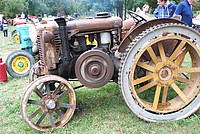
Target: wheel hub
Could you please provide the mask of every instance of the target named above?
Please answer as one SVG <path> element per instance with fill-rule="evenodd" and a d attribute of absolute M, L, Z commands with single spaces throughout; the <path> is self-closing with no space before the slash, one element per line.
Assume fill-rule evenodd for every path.
<path fill-rule="evenodd" d="M 100 65 L 96 64 L 95 64 L 89 67 L 89 71 L 90 69 L 89 74 L 92 76 L 98 76 L 96 75 L 100 74 L 101 68 L 100 70 Z"/>
<path fill-rule="evenodd" d="M 21 67 L 23 67 L 25 65 L 21 62 L 19 62 L 18 66 Z"/>
<path fill-rule="evenodd" d="M 160 80 L 165 81 L 169 80 L 172 76 L 172 70 L 168 67 L 166 66 L 162 68 L 161 69 L 158 74 Z"/>
<path fill-rule="evenodd" d="M 59 100 L 51 95 L 47 95 L 45 96 L 41 99 L 41 106 L 43 110 L 43 111 L 48 112 L 52 111 L 50 110 L 55 110 L 56 109 L 58 105 L 57 106 L 58 101 Z"/>
<path fill-rule="evenodd" d="M 46 107 L 51 110 L 55 108 L 56 106 L 56 102 L 52 99 L 48 100 L 46 102 Z"/>

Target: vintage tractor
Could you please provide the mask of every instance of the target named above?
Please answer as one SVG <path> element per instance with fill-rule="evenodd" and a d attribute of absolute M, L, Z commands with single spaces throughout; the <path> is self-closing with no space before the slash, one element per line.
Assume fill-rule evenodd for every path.
<path fill-rule="evenodd" d="M 45 131 L 64 126 L 71 119 L 76 107 L 76 97 L 75 92 L 68 80 L 77 78 L 85 87 L 96 88 L 100 87 L 111 81 L 118 82 L 119 87 L 126 103 L 130 110 L 141 119 L 152 122 L 161 121 L 171 121 L 183 119 L 189 116 L 199 109 L 200 105 L 200 96 L 199 92 L 200 84 L 200 52 L 198 48 L 200 40 L 200 34 L 191 28 L 179 21 L 174 19 L 160 19 L 148 21 L 134 13 L 130 12 L 131 18 L 123 22 L 120 17 L 112 17 L 105 13 L 99 13 L 96 17 L 91 19 L 77 20 L 66 22 L 64 18 L 55 19 L 56 23 L 46 24 L 37 26 L 37 39 L 39 50 L 40 60 L 34 67 L 30 76 L 32 81 L 26 88 L 21 101 L 21 113 L 23 118 L 31 128 L 41 131 Z M 96 45 L 92 43 L 94 40 L 98 41 Z"/>
<path fill-rule="evenodd" d="M 35 62 L 33 50 L 32 52 L 33 45 L 33 41 L 32 43 L 30 36 L 29 35 L 29 27 L 33 24 L 22 24 L 16 26 L 16 31 L 15 29 L 12 33 L 13 40 L 17 43 L 20 44 L 20 50 L 16 50 L 10 53 L 7 57 L 6 61 L 7 71 L 10 75 L 10 76 L 14 77 L 18 77 L 27 76 L 29 73 L 31 69 Z"/>

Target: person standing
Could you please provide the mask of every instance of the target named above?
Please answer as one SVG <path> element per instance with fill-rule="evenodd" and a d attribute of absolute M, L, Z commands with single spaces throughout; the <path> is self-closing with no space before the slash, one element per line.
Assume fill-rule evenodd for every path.
<path fill-rule="evenodd" d="M 150 15 L 148 14 L 149 10 L 149 8 L 150 8 L 148 4 L 144 4 L 142 8 L 142 11 L 139 7 L 136 9 L 136 13 L 140 15 L 147 20 L 150 20 Z"/>
<path fill-rule="evenodd" d="M 158 0 L 158 5 L 159 5 L 153 13 L 156 18 L 171 18 L 173 15 L 176 9 L 176 5 L 174 3 L 170 2 L 167 0 Z"/>
<path fill-rule="evenodd" d="M 175 11 L 174 16 L 181 16 L 181 21 L 185 23 L 191 27 L 192 25 L 192 20 L 193 16 L 192 5 L 195 1 L 196 3 L 196 0 L 184 0 L 184 1 L 179 3 Z"/>
<path fill-rule="evenodd" d="M 2 27 L 4 35 L 4 37 L 8 37 L 8 22 L 5 16 L 3 16 L 2 19 Z"/>

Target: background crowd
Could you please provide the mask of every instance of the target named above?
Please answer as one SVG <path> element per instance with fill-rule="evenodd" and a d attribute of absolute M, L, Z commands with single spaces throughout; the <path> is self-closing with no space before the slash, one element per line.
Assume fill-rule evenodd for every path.
<path fill-rule="evenodd" d="M 131 4 L 129 0 L 106 0 L 108 1 L 103 0 L 99 1 L 100 0 L 75 0 L 76 3 L 73 3 L 73 1 L 65 0 L 67 1 L 58 0 L 57 3 L 52 2 L 48 3 L 44 1 L 37 1 L 39 0 L 32 1 L 26 0 L 26 7 L 22 6 L 20 8 L 13 10 L 12 8 L 16 6 L 14 5 L 11 8 L 11 5 L 8 9 L 6 3 L 10 1 L 4 1 L 0 2 L 0 11 L 4 11 L 1 13 L 6 15 L 1 17 L 0 18 L 0 29 L 3 33 L 6 38 L 8 35 L 8 22 L 16 26 L 16 22 L 21 23 L 26 23 L 29 18 L 33 19 L 38 20 L 39 23 L 43 18 L 40 16 L 45 16 L 44 12 L 50 13 L 53 15 L 66 17 L 67 14 L 72 14 L 76 13 L 75 17 L 80 16 L 88 15 L 89 15 L 95 11 L 97 12 L 102 11 L 106 11 L 110 12 L 114 14 L 115 10 L 119 16 L 123 18 L 125 17 L 119 15 L 120 11 L 118 11 L 120 5 L 126 8 L 121 10 L 125 11 L 130 9 L 130 7 L 132 11 L 135 8 L 135 12 L 139 14 L 147 20 L 158 18 L 178 18 L 185 23 L 190 26 L 192 26 L 192 19 L 196 16 L 196 19 L 200 19 L 199 11 L 200 3 L 195 0 L 185 0 L 177 2 L 178 1 L 161 0 L 154 1 L 154 2 L 158 3 L 153 5 L 152 1 L 140 0 L 132 0 Z M 15 14 L 15 18 L 10 21 L 4 16 L 10 17 L 14 16 L 12 15 Z M 33 17 L 22 12 L 25 11 L 36 16 Z M 21 0 L 14 4 L 19 5 L 25 1 Z M 41 12 L 39 7 L 42 7 L 41 3 L 45 6 Z M 16 11 L 20 12 L 22 8 L 23 10 L 21 13 L 16 15 Z M 195 16 L 193 12 L 194 8 L 197 12 Z M 143 6 L 135 7 L 137 5 L 140 5 L 143 4 Z M 12 5 L 14 0 L 8 4 Z M 99 6 L 95 7 L 94 3 Z M 89 5 L 84 5 L 88 2 Z M 156 8 L 155 5 L 159 5 Z M 53 3 L 55 5 L 50 5 Z M 149 14 L 153 14 L 154 18 L 153 16 Z M 71 8 L 68 6 L 71 5 Z M 126 15 L 126 12 L 123 13 Z M 4 8 L 2 7 L 4 4 Z M 93 3 L 90 2 L 93 1 Z"/>

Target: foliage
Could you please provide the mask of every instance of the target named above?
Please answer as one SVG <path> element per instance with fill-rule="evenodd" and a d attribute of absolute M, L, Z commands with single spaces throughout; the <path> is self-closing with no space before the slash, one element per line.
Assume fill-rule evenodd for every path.
<path fill-rule="evenodd" d="M 16 14 L 23 12 L 30 15 L 44 15 L 42 14 L 52 15 L 56 16 L 59 12 L 60 13 L 64 15 L 73 15 L 77 11 L 78 15 L 85 16 L 94 16 L 96 12 L 109 12 L 118 15 L 122 14 L 122 11 L 127 10 L 131 10 L 135 11 L 136 8 L 139 7 L 141 8 L 144 4 L 149 4 L 150 6 L 150 13 L 152 13 L 157 6 L 157 1 L 153 0 L 0 0 L 0 14 L 4 14 L 5 15 L 9 18 L 14 18 Z M 199 11 L 200 5 L 200 1 L 196 1 L 198 2 L 193 5 L 193 10 L 196 11 L 194 12 Z M 173 0 L 171 1 L 177 4 L 184 0 Z"/>

